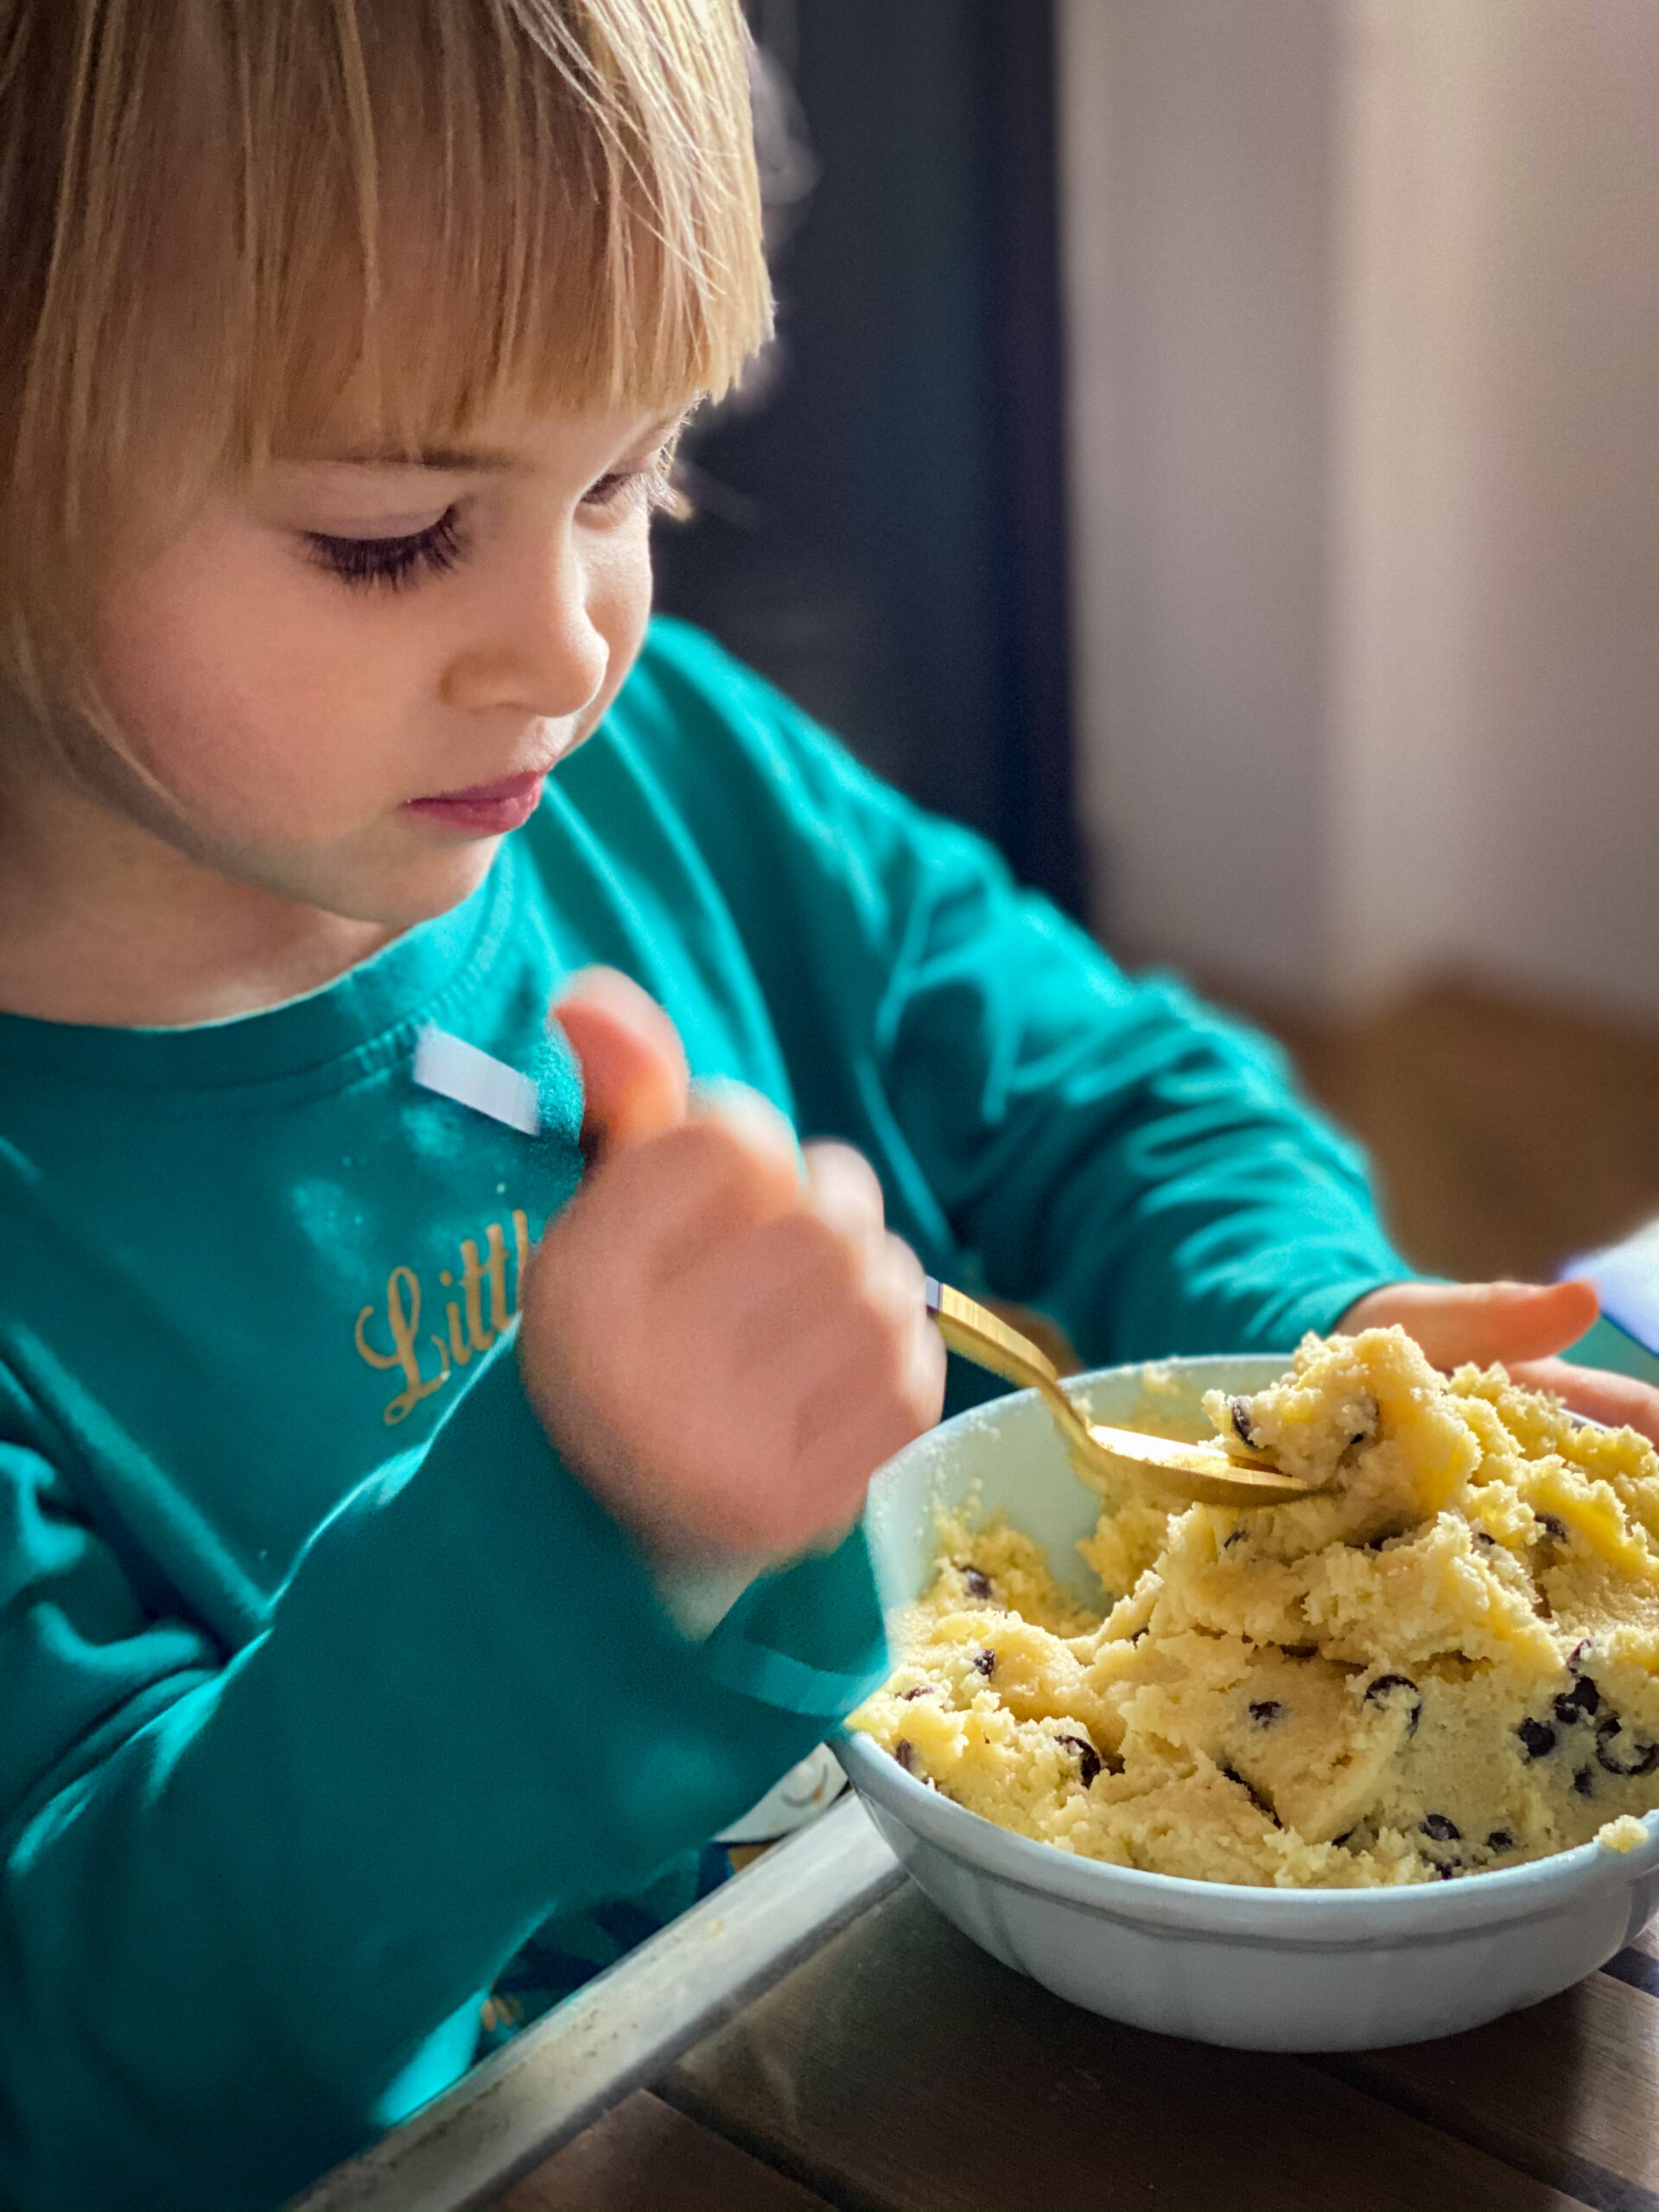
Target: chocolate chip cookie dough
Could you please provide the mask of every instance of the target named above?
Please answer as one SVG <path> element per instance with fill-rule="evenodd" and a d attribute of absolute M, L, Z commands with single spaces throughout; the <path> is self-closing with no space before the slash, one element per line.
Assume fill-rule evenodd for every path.
<path fill-rule="evenodd" d="M 1205 1400 L 1217 1431 L 1330 1486 L 1308 1500 L 1249 1513 L 1200 1505 L 1168 1514 L 1125 1492 L 1081 1548 L 1104 1591 L 1103 1612 L 1082 1611 L 1054 1580 L 1039 1546 L 1005 1522 L 947 1527 L 936 1583 L 901 1625 L 896 1671 L 854 1719 L 917 1777 L 999 1824 L 1077 1854 L 1179 1876 L 1260 1885 L 1358 1887 L 1454 1878 L 1535 1858 L 1595 1838 L 1626 1849 L 1641 1837 L 1633 1817 L 1659 1805 L 1659 1458 L 1637 1434 L 1581 1427 L 1551 1398 L 1512 1386 L 1501 1369 L 1439 1376 L 1401 1330 L 1304 1342 L 1290 1373 L 1250 1398 Z"/>

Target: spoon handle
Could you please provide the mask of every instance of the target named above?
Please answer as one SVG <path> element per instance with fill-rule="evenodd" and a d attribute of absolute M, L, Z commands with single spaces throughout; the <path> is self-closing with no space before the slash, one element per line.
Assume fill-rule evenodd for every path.
<path fill-rule="evenodd" d="M 1086 1453 L 1092 1448 L 1088 1425 L 1061 1384 L 1055 1368 L 1039 1347 L 988 1309 L 950 1286 L 928 1277 L 925 1285 L 926 1305 L 948 1348 L 1019 1387 L 1037 1389 L 1070 1440 L 1081 1445 Z"/>
<path fill-rule="evenodd" d="M 1064 1388 L 1052 1364 L 1038 1347 L 995 1314 L 951 1287 L 929 1278 L 925 1287 L 927 1308 L 949 1348 L 1016 1385 L 1039 1390 L 1054 1420 L 1069 1457 L 1080 1477 L 1097 1486 L 1131 1466 L 1143 1484 L 1184 1503 L 1198 1501 L 1242 1509 L 1288 1503 L 1319 1486 L 1284 1473 L 1267 1461 L 1238 1458 L 1213 1446 L 1187 1444 L 1090 1424 Z"/>

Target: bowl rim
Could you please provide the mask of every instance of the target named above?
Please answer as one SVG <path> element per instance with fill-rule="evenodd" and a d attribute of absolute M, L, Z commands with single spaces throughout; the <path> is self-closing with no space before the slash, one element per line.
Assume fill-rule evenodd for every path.
<path fill-rule="evenodd" d="M 868 1735 L 842 1723 L 830 1741 L 853 1786 L 925 1842 L 972 1869 L 1043 1898 L 1061 1898 L 1107 1916 L 1251 1939 L 1313 1942 L 1335 1937 L 1357 1943 L 1527 1921 L 1567 1909 L 1589 1892 L 1630 1886 L 1659 1866 L 1659 1808 L 1640 1816 L 1646 1840 L 1626 1853 L 1591 1840 L 1511 1867 L 1477 1871 L 1445 1881 L 1346 1888 L 1318 1888 L 1233 1883 L 1183 1877 L 1082 1857 L 1000 1826 L 908 1774 Z M 1034 1389 L 1008 1393 L 970 1407 L 920 1436 L 879 1471 L 876 1479 L 914 1454 L 935 1458 L 950 1431 L 986 1427 L 1039 1400 Z M 1118 1363 L 1067 1378 L 1074 1387 L 1085 1387 L 1156 1368 L 1187 1371 L 1280 1359 L 1288 1364 L 1294 1354 L 1250 1353 L 1188 1355 Z M 1248 1925 L 1272 1919 L 1272 1929 Z"/>

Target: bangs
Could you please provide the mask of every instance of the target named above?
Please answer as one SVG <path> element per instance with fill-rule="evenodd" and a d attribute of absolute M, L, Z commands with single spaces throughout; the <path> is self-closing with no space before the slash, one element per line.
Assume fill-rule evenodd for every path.
<path fill-rule="evenodd" d="M 736 0 L 17 0 L 0 15 L 0 654 L 27 693 L 39 695 L 68 639 L 83 633 L 100 549 L 140 484 L 180 515 L 217 477 L 312 442 L 340 412 L 409 447 L 454 441 L 496 404 L 671 412 L 726 390 L 772 326 L 749 108 L 747 35 Z"/>
<path fill-rule="evenodd" d="M 741 17 L 720 0 L 588 0 L 580 7 L 523 0 L 388 0 L 376 8 L 358 1 L 358 41 L 342 42 L 327 106 L 343 124 L 321 177 L 299 115 L 262 118 L 263 136 L 283 167 L 264 260 L 275 276 L 255 305 L 240 445 L 244 457 L 328 416 L 345 389 L 388 429 L 436 437 L 458 433 L 507 394 L 532 406 L 673 410 L 696 396 L 721 394 L 770 329 Z M 342 267 L 359 315 L 340 314 Z M 296 83 L 296 72 L 276 69 L 265 81 Z"/>

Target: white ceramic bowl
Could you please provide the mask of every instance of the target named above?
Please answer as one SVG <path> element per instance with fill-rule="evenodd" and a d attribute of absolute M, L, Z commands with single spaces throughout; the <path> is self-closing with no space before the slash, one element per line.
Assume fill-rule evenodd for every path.
<path fill-rule="evenodd" d="M 1550 1996 L 1599 1967 L 1640 1932 L 1659 1897 L 1659 1814 L 1647 1819 L 1648 1840 L 1626 1855 L 1591 1844 L 1540 1862 L 1433 1885 L 1368 1891 L 1290 1891 L 1190 1880 L 1084 1860 L 998 1827 L 914 1780 L 867 1737 L 849 1732 L 836 1751 L 879 1828 L 920 1887 L 956 1925 L 1000 1960 L 1082 2006 L 1147 2029 L 1240 2048 L 1313 2051 L 1377 2047 L 1454 2033 Z M 938 1507 L 1006 1508 L 1012 1521 L 1046 1543 L 1056 1574 L 1098 1599 L 1073 1544 L 1094 1526 L 1094 1500 L 1071 1473 L 1040 1403 L 1029 1391 L 971 1410 L 925 1437 L 883 1469 L 872 1490 L 868 1528 L 888 1610 L 912 1599 L 932 1580 Z M 1198 1402 L 1207 1388 L 1249 1392 L 1284 1370 L 1284 1358 L 1219 1358 L 1172 1362 L 1194 1435 L 1205 1429 Z M 1143 1387 L 1139 1367 L 1098 1372 L 1077 1386 L 1096 1420 L 1130 1426 Z"/>

